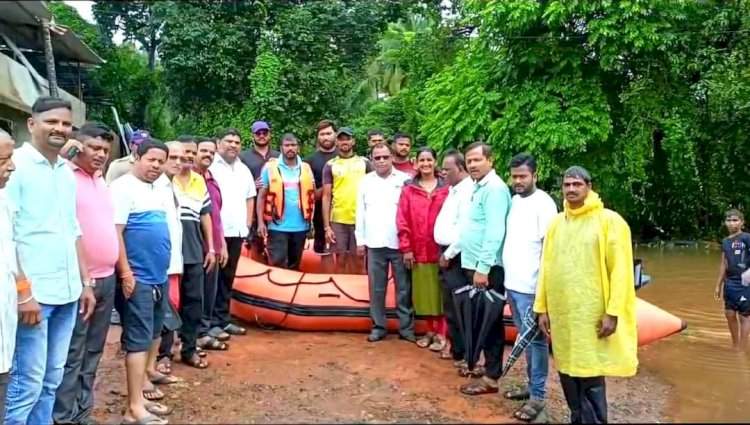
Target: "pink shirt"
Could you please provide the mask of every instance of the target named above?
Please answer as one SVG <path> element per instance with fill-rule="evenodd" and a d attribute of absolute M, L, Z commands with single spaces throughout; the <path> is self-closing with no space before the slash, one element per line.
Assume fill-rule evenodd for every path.
<path fill-rule="evenodd" d="M 69 162 L 76 179 L 76 214 L 81 229 L 83 246 L 86 256 L 85 260 L 91 277 L 96 279 L 108 277 L 114 274 L 115 268 L 119 253 L 119 245 L 114 220 L 114 206 L 110 191 L 99 171 L 93 176 L 71 162 Z"/>

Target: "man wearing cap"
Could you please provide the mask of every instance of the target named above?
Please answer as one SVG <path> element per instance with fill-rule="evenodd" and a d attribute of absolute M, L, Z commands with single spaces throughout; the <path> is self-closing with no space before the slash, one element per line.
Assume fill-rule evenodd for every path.
<path fill-rule="evenodd" d="M 129 146 L 130 150 L 130 154 L 128 156 L 124 156 L 111 162 L 108 168 L 105 179 L 107 184 L 111 184 L 111 182 L 124 175 L 130 172 L 135 161 L 135 152 L 140 144 L 146 140 L 148 140 L 150 136 L 148 132 L 144 130 L 138 130 L 133 133 L 131 137 Z"/>
<path fill-rule="evenodd" d="M 637 372 L 637 337 L 635 317 L 635 295 L 631 238 L 629 226 L 619 214 L 606 208 L 597 193 L 591 190 L 591 176 L 583 167 L 573 166 L 566 170 L 563 177 L 564 212 L 557 215 L 549 225 L 543 244 L 537 291 L 533 308 L 538 315 L 538 323 L 543 332 L 554 340 L 555 367 L 559 371 L 560 381 L 570 412 L 570 423 L 607 423 L 607 408 L 605 376 L 630 377 Z"/>
<path fill-rule="evenodd" d="M 332 250 L 336 255 L 336 263 L 340 272 L 354 273 L 363 269 L 357 258 L 357 251 L 355 233 L 357 195 L 361 179 L 373 168 L 368 160 L 355 154 L 354 146 L 355 142 L 352 129 L 348 127 L 343 127 L 336 133 L 336 142 L 338 150 L 338 155 L 329 161 L 323 169 L 323 217 L 327 241 L 331 244 Z"/>

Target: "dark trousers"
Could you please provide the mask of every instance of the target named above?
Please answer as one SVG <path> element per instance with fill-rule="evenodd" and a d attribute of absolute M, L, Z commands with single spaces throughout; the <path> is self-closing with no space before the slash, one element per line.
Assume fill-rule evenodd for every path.
<path fill-rule="evenodd" d="M 501 313 L 494 324 L 485 324 L 490 329 L 484 341 L 483 350 L 485 357 L 485 376 L 492 379 L 499 379 L 502 371 L 505 334 L 504 329 L 503 314 Z M 493 266 L 490 270 L 488 277 L 489 283 L 489 288 L 493 289 L 501 294 L 505 293 L 504 282 L 504 269 L 500 266 Z M 463 269 L 465 280 L 465 284 L 472 284 L 475 270 Z M 500 311 L 503 311 L 505 302 L 500 304 Z"/>
<path fill-rule="evenodd" d="M 198 328 L 201 324 L 203 309 L 204 278 L 205 272 L 202 263 L 197 264 L 184 264 L 182 278 L 180 284 L 180 307 L 179 312 L 182 323 L 180 330 L 180 337 L 182 344 L 181 354 L 183 359 L 189 359 L 196 351 L 196 341 L 198 333 Z"/>
<path fill-rule="evenodd" d="M 461 266 L 461 257 L 459 255 L 450 260 L 448 268 L 440 268 L 439 273 L 439 277 L 442 289 L 443 309 L 448 328 L 448 336 L 452 342 L 451 347 L 451 353 L 454 360 L 460 360 L 465 358 L 465 349 L 464 338 L 458 322 L 456 306 L 454 302 L 453 291 L 458 288 L 465 285 L 464 275 Z M 447 247 L 441 246 L 441 253 L 443 253 Z"/>
<path fill-rule="evenodd" d="M 228 253 L 228 260 L 225 266 L 220 271 L 217 287 L 216 298 L 211 323 L 213 327 L 225 328 L 230 322 L 231 317 L 229 311 L 233 283 L 243 242 L 243 238 L 239 237 L 225 237 Z"/>
<path fill-rule="evenodd" d="M 272 266 L 295 270 L 299 268 L 306 240 L 307 231 L 297 232 L 288 232 L 269 230 L 268 235 L 267 247 L 269 264 Z"/>
<path fill-rule="evenodd" d="M 217 287 L 220 270 L 218 262 L 213 269 L 205 274 L 204 282 L 203 307 L 201 323 L 198 329 L 198 337 L 206 336 L 211 327 L 211 319 L 215 305 L 217 292 Z"/>
<path fill-rule="evenodd" d="M 559 372 L 560 381 L 570 412 L 570 422 L 574 424 L 600 424 L 607 423 L 607 411 L 606 388 L 605 378 L 603 376 L 597 377 L 573 377 Z"/>
<path fill-rule="evenodd" d="M 414 310 L 412 305 L 411 282 L 410 272 L 405 268 L 402 255 L 397 249 L 386 248 L 368 248 L 366 257 L 369 282 L 370 308 L 370 315 L 373 322 L 373 332 L 383 335 L 387 334 L 386 301 L 386 295 L 389 276 L 389 265 L 393 270 L 396 292 L 396 309 L 399 320 L 399 333 L 403 336 L 414 336 Z"/>
<path fill-rule="evenodd" d="M 97 369 L 102 356 L 110 323 L 110 318 L 115 298 L 116 279 L 113 275 L 102 279 L 97 279 L 94 293 L 96 300 L 96 306 L 93 314 L 88 321 L 83 321 L 83 316 L 78 314 L 72 335 L 62 381 L 56 392 L 56 397 L 53 412 L 54 423 L 78 423 L 89 418 L 93 410 L 94 404 L 94 383 Z"/>
<path fill-rule="evenodd" d="M 5 423 L 5 402 L 8 384 L 9 382 L 9 372 L 4 373 L 0 374 L 0 423 Z"/>
<path fill-rule="evenodd" d="M 314 238 L 314 242 L 313 249 L 315 253 L 320 254 L 327 253 L 327 245 L 324 226 L 322 208 L 322 203 L 319 201 L 317 201 L 315 207 L 313 219 Z"/>

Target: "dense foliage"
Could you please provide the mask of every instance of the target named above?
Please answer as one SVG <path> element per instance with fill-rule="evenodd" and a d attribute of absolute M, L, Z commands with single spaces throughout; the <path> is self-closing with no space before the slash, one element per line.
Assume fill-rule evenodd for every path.
<path fill-rule="evenodd" d="M 674 238 L 703 236 L 717 233 L 725 207 L 750 205 L 750 178 L 747 136 L 750 132 L 750 0 L 685 0 L 469 0 L 449 2 L 451 10 L 441 10 L 441 1 L 386 0 L 369 2 L 350 0 L 289 1 L 266 0 L 181 2 L 171 1 L 95 2 L 96 26 L 88 25 L 58 3 L 53 10 L 59 20 L 72 27 L 108 61 L 91 76 L 97 92 L 108 93 L 120 114 L 135 125 L 148 127 L 165 139 L 183 132 L 209 134 L 224 126 L 237 126 L 249 141 L 249 126 L 254 119 L 268 119 L 277 137 L 290 130 L 308 142 L 313 139 L 313 126 L 322 117 L 354 126 L 359 138 L 374 126 L 392 134 L 400 129 L 441 150 L 483 139 L 495 147 L 497 169 L 503 172 L 511 155 L 528 150 L 540 159 L 540 185 L 556 194 L 561 171 L 572 163 L 588 166 L 606 203 L 627 217 L 636 234 Z M 118 31 L 129 43 L 118 46 L 110 41 Z"/>

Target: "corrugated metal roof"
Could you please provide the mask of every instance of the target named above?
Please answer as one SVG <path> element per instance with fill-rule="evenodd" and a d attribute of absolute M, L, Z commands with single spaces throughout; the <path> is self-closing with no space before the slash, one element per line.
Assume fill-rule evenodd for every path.
<path fill-rule="evenodd" d="M 20 47 L 35 50 L 43 50 L 43 41 L 40 29 L 42 19 L 52 20 L 53 16 L 42 1 L 0 1 L 0 30 L 10 38 Z M 54 55 L 58 60 L 62 59 L 95 65 L 104 64 L 103 60 L 68 28 L 60 25 L 54 25 L 60 31 L 51 31 Z"/>

